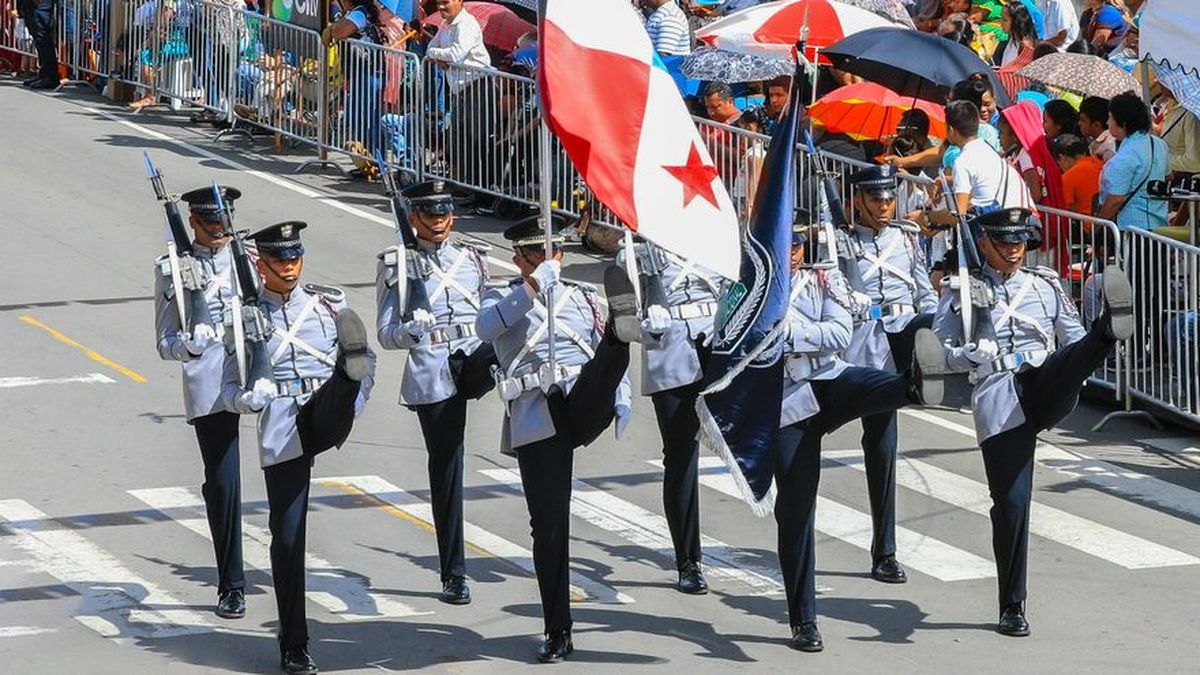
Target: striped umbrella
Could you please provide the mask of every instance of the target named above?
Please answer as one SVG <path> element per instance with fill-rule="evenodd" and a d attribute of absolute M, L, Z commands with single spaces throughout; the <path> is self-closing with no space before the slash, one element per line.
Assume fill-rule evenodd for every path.
<path fill-rule="evenodd" d="M 1092 55 L 1069 53 L 1052 53 L 1038 59 L 1016 72 L 1021 76 L 1048 86 L 1089 96 L 1096 96 L 1108 99 L 1127 91 L 1133 91 L 1140 96 L 1141 87 L 1136 79 L 1117 65 Z"/>
<path fill-rule="evenodd" d="M 791 56 L 799 37 L 806 15 L 809 23 L 808 48 L 819 50 L 857 32 L 878 27 L 897 27 L 895 23 L 873 12 L 832 0 L 782 0 L 778 2 L 770 2 L 733 13 L 713 22 L 696 32 L 696 38 L 705 44 L 719 49 L 775 58 L 787 58 Z"/>
<path fill-rule="evenodd" d="M 913 108 L 923 110 L 930 118 L 930 137 L 945 138 L 946 129 L 944 107 L 928 101 L 905 97 L 881 85 L 870 82 L 861 82 L 836 89 L 820 99 L 809 108 L 809 114 L 813 121 L 830 132 L 844 134 L 856 140 L 881 140 L 894 133 L 903 113 Z"/>
<path fill-rule="evenodd" d="M 1176 101 L 1185 109 L 1195 115 L 1200 116 L 1200 78 L 1179 68 L 1173 68 L 1161 62 L 1152 62 L 1159 82 L 1170 90 Z"/>

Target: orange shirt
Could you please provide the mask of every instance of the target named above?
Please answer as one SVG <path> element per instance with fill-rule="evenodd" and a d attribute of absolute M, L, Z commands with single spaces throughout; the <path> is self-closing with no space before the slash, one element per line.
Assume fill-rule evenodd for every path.
<path fill-rule="evenodd" d="M 1104 163 L 1090 154 L 1081 158 L 1069 169 L 1062 174 L 1062 179 L 1066 208 L 1072 211 L 1084 214 L 1092 214 L 1093 201 L 1099 190 L 1099 178 Z"/>

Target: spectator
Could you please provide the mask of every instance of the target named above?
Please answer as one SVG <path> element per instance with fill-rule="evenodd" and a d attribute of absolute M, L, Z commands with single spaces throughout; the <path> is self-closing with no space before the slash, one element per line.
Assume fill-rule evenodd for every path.
<path fill-rule="evenodd" d="M 1108 100 L 1090 95 L 1081 102 L 1079 110 L 1079 126 L 1082 133 L 1089 141 L 1089 150 L 1092 155 L 1105 162 L 1112 158 L 1116 151 L 1116 142 L 1108 130 L 1109 104 Z"/>
<path fill-rule="evenodd" d="M 951 89 L 949 99 L 955 101 L 968 101 L 974 104 L 980 115 L 980 124 L 977 131 L 978 137 L 983 140 L 995 150 L 1001 149 L 998 129 L 990 123 L 996 111 L 996 104 L 990 80 L 985 75 L 977 74 L 955 84 Z M 951 143 L 951 147 L 945 149 L 942 161 L 943 168 L 953 168 L 958 156 L 959 148 Z"/>
<path fill-rule="evenodd" d="M 762 108 L 764 119 L 762 133 L 769 135 L 773 134 L 786 108 L 792 84 L 790 77 L 780 76 L 766 83 L 765 101 Z"/>
<path fill-rule="evenodd" d="M 704 102 L 708 119 L 727 125 L 733 125 L 741 114 L 734 101 L 733 91 L 729 85 L 721 82 L 712 82 L 704 89 Z"/>
<path fill-rule="evenodd" d="M 1080 135 L 1079 122 L 1079 113 L 1067 102 L 1060 99 L 1054 99 L 1047 102 L 1043 110 L 1043 129 L 1048 140 L 1052 143 L 1055 138 L 1062 134 Z"/>
<path fill-rule="evenodd" d="M 1113 50 L 1120 46 L 1130 25 L 1123 11 L 1116 6 L 1113 0 L 1083 0 L 1084 6 L 1092 10 L 1089 23 L 1084 30 L 1084 37 L 1096 48 L 1098 55 L 1106 57 Z"/>
<path fill-rule="evenodd" d="M 465 10 L 463 0 L 438 0 L 437 7 L 445 25 L 430 42 L 426 50 L 426 57 L 437 62 L 444 68 L 448 66 L 464 66 L 477 69 L 486 69 L 491 67 L 491 60 L 484 43 L 482 29 L 475 17 Z M 454 69 L 449 79 L 451 92 L 460 93 L 470 82 L 483 75 L 477 71 L 473 72 L 460 69 Z"/>
<path fill-rule="evenodd" d="M 1170 158 L 1169 162 L 1170 180 L 1174 185 L 1200 174 L 1200 119 L 1177 102 L 1172 91 L 1160 82 L 1160 87 L 1165 98 L 1167 107 L 1163 119 L 1161 136 L 1168 147 Z M 1172 225 L 1185 227 L 1189 222 L 1189 208 L 1178 208 Z"/>
<path fill-rule="evenodd" d="M 56 42 L 57 29 L 56 8 L 59 4 L 57 0 L 18 0 L 17 9 L 19 15 L 30 35 L 38 57 L 38 72 L 36 77 L 23 81 L 24 85 L 33 89 L 53 89 L 58 87 L 60 83 Z M 7 23 L 9 17 L 4 17 Z"/>
<path fill-rule="evenodd" d="M 706 124 L 702 129 L 702 134 L 723 182 L 728 186 L 735 177 L 741 153 L 737 146 L 737 139 L 726 129 Z M 713 81 L 703 90 L 703 100 L 707 118 L 721 124 L 732 126 L 736 124 L 742 113 L 735 104 L 732 89 L 728 84 Z"/>
<path fill-rule="evenodd" d="M 1100 174 L 1104 164 L 1089 152 L 1087 140 L 1078 135 L 1065 133 L 1057 136 L 1052 147 L 1056 161 L 1061 171 L 1065 206 L 1069 210 L 1088 215 L 1095 211 L 1095 200 L 1099 190 Z"/>
<path fill-rule="evenodd" d="M 675 0 L 640 0 L 643 10 L 650 10 L 645 26 L 653 46 L 658 53 L 665 55 L 685 56 L 691 53 L 691 40 L 688 19 Z"/>
<path fill-rule="evenodd" d="M 732 199 L 742 222 L 749 222 L 763 161 L 766 155 L 763 142 L 757 138 L 751 141 L 739 161 L 735 178 L 733 182 Z M 764 107 L 748 110 L 737 119 L 736 126 L 752 133 L 763 133 L 768 120 Z"/>
<path fill-rule="evenodd" d="M 1037 4 L 1043 13 L 1045 21 L 1043 40 L 1055 46 L 1058 51 L 1062 52 L 1078 39 L 1080 32 L 1079 20 L 1073 0 L 1037 0 Z"/>
<path fill-rule="evenodd" d="M 966 214 L 970 211 L 986 212 L 1001 208 L 1021 207 L 1030 208 L 1032 203 L 1021 177 L 988 143 L 977 135 L 981 125 L 979 110 L 972 101 L 954 100 L 946 105 L 947 141 L 962 150 L 954 167 L 952 185 L 959 212 Z"/>
<path fill-rule="evenodd" d="M 1022 101 L 1001 111 L 999 123 L 1003 147 L 1024 180 L 1031 196 L 1036 204 L 1058 209 L 1065 209 L 1061 172 L 1051 152 L 1043 129 L 1042 112 L 1034 102 Z M 1052 215 L 1042 215 L 1043 235 L 1040 251 L 1048 252 L 1049 260 L 1043 262 L 1061 273 L 1070 266 L 1069 224 L 1059 217 Z"/>
<path fill-rule="evenodd" d="M 1026 65 L 1032 61 L 1033 50 L 1038 41 L 1036 29 L 1033 19 L 1024 5 L 1014 2 L 1005 6 L 1002 11 L 1001 27 L 1010 36 L 998 60 L 998 65 L 1002 67 L 1018 62 L 1022 65 Z"/>
<path fill-rule="evenodd" d="M 1099 216 L 1116 222 L 1120 229 L 1152 229 L 1167 225 L 1168 203 L 1164 200 L 1150 199 L 1145 188 L 1149 181 L 1166 179 L 1169 162 L 1167 146 L 1163 139 L 1150 135 L 1151 123 L 1149 111 L 1143 102 L 1132 91 L 1115 96 L 1109 103 L 1109 131 L 1120 144 L 1116 153 L 1105 165 L 1101 174 Z"/>

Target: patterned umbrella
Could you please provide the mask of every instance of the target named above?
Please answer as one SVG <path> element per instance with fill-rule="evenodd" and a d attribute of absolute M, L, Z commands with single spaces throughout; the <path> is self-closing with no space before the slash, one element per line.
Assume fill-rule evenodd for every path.
<path fill-rule="evenodd" d="M 681 72 L 688 78 L 697 80 L 730 83 L 737 83 L 769 80 L 779 76 L 791 76 L 795 70 L 795 62 L 789 59 L 755 55 L 729 51 L 710 47 L 699 47 L 682 63 Z"/>
<path fill-rule="evenodd" d="M 915 28 L 913 21 L 901 0 L 838 0 L 841 2 L 873 12 L 910 28 Z"/>
<path fill-rule="evenodd" d="M 945 138 L 945 123 L 944 106 L 911 97 L 904 97 L 881 85 L 870 82 L 863 82 L 838 88 L 821 98 L 809 108 L 810 118 L 828 131 L 847 135 L 856 140 L 881 140 L 894 133 L 903 113 L 913 107 L 924 111 L 930 118 L 930 137 Z"/>
<path fill-rule="evenodd" d="M 1055 53 L 1041 57 L 1020 70 L 1016 74 L 1049 86 L 1078 93 L 1085 96 L 1096 96 L 1109 99 L 1118 94 L 1132 90 L 1140 96 L 1140 84 L 1127 72 L 1106 60 L 1090 55 L 1070 53 Z"/>
<path fill-rule="evenodd" d="M 895 23 L 870 11 L 832 0 L 781 0 L 755 6 L 731 14 L 709 24 L 696 32 L 696 39 L 709 46 L 726 50 L 777 58 L 790 58 L 807 15 L 809 24 L 808 47 L 819 50 L 857 32 L 882 26 L 897 27 Z"/>
<path fill-rule="evenodd" d="M 517 40 L 523 34 L 536 31 L 536 26 L 521 18 L 507 7 L 490 2 L 465 2 L 464 7 L 480 24 L 485 44 L 509 53 L 515 48 Z M 444 22 L 439 12 L 429 16 L 424 20 L 425 24 L 435 26 L 441 31 Z"/>
<path fill-rule="evenodd" d="M 537 23 L 538 5 L 537 0 L 490 0 L 493 2 L 507 6 L 519 16 L 523 19 L 532 23 Z"/>
<path fill-rule="evenodd" d="M 1164 63 L 1152 62 L 1159 82 L 1170 90 L 1175 99 L 1185 109 L 1195 115 L 1200 116 L 1200 78 L 1179 68 L 1174 68 Z"/>

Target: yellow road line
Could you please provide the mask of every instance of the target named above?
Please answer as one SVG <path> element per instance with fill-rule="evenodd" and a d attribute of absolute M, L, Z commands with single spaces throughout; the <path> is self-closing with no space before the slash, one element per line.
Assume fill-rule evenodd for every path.
<path fill-rule="evenodd" d="M 60 332 L 29 316 L 23 315 L 18 318 L 25 323 L 49 333 L 52 337 L 83 352 L 87 357 L 114 370 L 133 381 L 139 383 L 145 383 L 149 380 L 133 370 L 115 362 L 95 351 L 83 345 Z"/>

